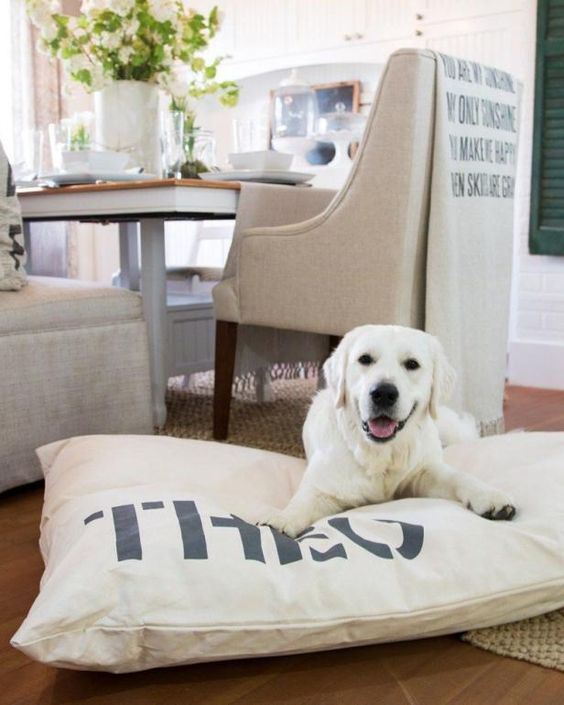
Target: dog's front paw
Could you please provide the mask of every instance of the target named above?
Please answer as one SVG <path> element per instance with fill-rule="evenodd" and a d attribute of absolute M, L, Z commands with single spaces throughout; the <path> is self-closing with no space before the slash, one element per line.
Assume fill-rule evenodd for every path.
<path fill-rule="evenodd" d="M 516 515 L 516 509 L 513 501 L 511 497 L 503 492 L 492 488 L 485 488 L 482 490 L 475 491 L 464 498 L 463 502 L 467 508 L 484 518 L 494 520 L 510 520 Z"/>
<path fill-rule="evenodd" d="M 267 525 L 280 532 L 285 534 L 291 538 L 295 538 L 307 528 L 310 526 L 309 522 L 305 522 L 298 517 L 294 516 L 282 510 L 272 512 L 260 520 L 257 524 Z"/>

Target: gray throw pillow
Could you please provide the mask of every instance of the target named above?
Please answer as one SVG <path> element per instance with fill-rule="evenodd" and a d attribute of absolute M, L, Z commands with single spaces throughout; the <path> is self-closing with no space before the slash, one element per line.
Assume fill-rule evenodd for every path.
<path fill-rule="evenodd" d="M 25 262 L 25 253 L 23 245 L 23 232 L 20 208 L 16 195 L 12 170 L 1 143 L 0 144 L 0 291 L 20 290 L 27 282 L 24 266 Z"/>

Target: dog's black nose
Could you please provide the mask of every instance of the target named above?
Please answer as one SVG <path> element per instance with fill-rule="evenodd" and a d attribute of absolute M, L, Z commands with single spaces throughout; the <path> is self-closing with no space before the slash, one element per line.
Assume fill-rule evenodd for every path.
<path fill-rule="evenodd" d="M 384 382 L 374 387 L 370 392 L 371 399 L 375 406 L 382 408 L 388 408 L 394 405 L 399 396 L 399 392 L 396 386 L 390 383 Z"/>

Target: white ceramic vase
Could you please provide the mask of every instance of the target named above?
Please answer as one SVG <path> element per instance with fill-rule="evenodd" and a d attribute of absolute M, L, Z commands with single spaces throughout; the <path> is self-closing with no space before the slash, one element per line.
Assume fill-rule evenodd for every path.
<path fill-rule="evenodd" d="M 126 167 L 143 167 L 145 172 L 161 177 L 161 159 L 160 130 L 159 121 L 159 90 L 156 85 L 139 81 L 121 80 L 113 82 L 94 94 L 96 123 L 96 143 L 99 148 L 129 153 L 129 161 Z"/>

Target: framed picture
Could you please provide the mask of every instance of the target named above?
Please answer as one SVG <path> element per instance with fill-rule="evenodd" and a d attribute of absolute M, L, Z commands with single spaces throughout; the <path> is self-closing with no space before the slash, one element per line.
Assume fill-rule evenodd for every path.
<path fill-rule="evenodd" d="M 344 104 L 347 112 L 359 113 L 360 105 L 360 81 L 350 81 L 313 85 L 312 87 L 316 94 L 319 114 L 334 112 L 336 111 L 336 106 L 340 103 Z"/>
<path fill-rule="evenodd" d="M 357 80 L 347 81 L 313 85 L 311 87 L 315 91 L 317 102 L 318 114 L 338 112 L 338 106 L 344 105 L 345 111 L 358 113 L 360 109 L 360 97 L 361 83 Z M 313 165 L 324 165 L 330 163 L 335 154 L 335 149 L 332 143 L 317 142 L 315 147 L 306 155 L 307 161 Z M 353 155 L 357 145 L 351 145 L 350 151 Z M 271 113 L 272 115 L 273 92 L 271 92 Z"/>

